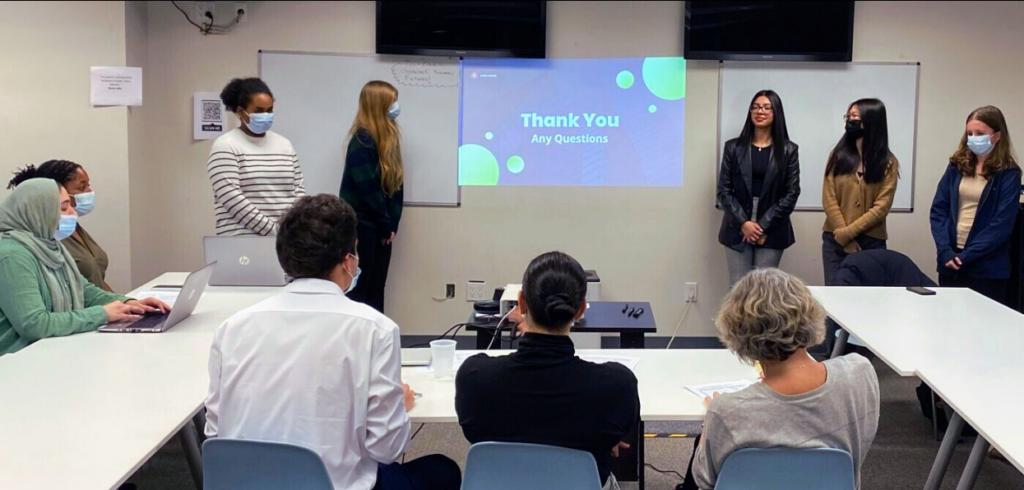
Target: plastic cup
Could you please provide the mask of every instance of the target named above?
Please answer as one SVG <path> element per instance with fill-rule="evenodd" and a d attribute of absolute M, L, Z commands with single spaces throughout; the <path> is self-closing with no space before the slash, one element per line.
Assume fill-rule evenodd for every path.
<path fill-rule="evenodd" d="M 449 379 L 453 377 L 453 369 L 456 346 L 456 341 L 444 339 L 445 340 L 435 340 L 430 342 L 431 356 L 432 360 L 431 362 L 435 378 L 438 379 Z"/>

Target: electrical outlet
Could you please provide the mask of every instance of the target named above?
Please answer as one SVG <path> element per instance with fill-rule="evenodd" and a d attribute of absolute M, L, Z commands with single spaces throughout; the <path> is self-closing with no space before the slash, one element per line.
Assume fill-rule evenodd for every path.
<path fill-rule="evenodd" d="M 243 23 L 247 22 L 248 18 L 249 11 L 247 3 L 235 3 L 235 15 L 238 16 L 238 22 Z M 239 15 L 239 10 L 241 12 Z"/>
<path fill-rule="evenodd" d="M 489 299 L 486 290 L 486 282 L 482 281 L 467 281 L 467 301 L 474 302 L 481 301 L 485 301 Z"/>
<path fill-rule="evenodd" d="M 215 4 L 214 2 L 195 2 L 195 10 L 196 22 L 200 24 L 205 24 L 212 23 L 213 19 Z M 206 16 L 208 12 L 211 16 Z"/>
<path fill-rule="evenodd" d="M 698 294 L 698 284 L 695 282 L 689 282 L 685 284 L 685 297 L 687 303 L 693 302 L 697 302 Z"/>
<path fill-rule="evenodd" d="M 446 286 L 446 291 L 445 298 L 448 299 L 454 299 L 456 295 L 456 285 L 453 283 L 447 283 Z"/>

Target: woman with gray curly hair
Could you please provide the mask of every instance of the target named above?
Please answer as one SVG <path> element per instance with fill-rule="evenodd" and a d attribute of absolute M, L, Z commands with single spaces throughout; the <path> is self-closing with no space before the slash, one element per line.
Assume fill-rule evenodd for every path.
<path fill-rule="evenodd" d="M 754 270 L 740 280 L 724 300 L 716 321 L 722 342 L 744 361 L 761 364 L 762 381 L 738 392 L 705 399 L 707 413 L 702 434 L 695 446 L 684 488 L 713 489 L 725 459 L 734 451 L 745 448 L 836 448 L 849 452 L 853 457 L 858 488 L 861 464 L 875 436 L 879 414 L 879 389 L 876 373 L 868 360 L 856 353 L 818 363 L 806 350 L 823 341 L 825 313 L 801 280 L 776 268 Z"/>

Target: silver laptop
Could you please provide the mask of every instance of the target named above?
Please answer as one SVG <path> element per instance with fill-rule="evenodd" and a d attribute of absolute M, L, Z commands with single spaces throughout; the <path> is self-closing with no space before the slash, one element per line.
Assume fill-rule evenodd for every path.
<path fill-rule="evenodd" d="M 191 315 L 199 301 L 208 283 L 212 273 L 216 268 L 216 263 L 212 263 L 190 274 L 187 278 L 179 293 L 174 305 L 169 313 L 165 314 L 158 313 L 148 314 L 138 320 L 109 323 L 99 328 L 99 332 L 142 333 L 161 333 L 171 328 Z"/>
<path fill-rule="evenodd" d="M 276 251 L 276 238 L 260 236 L 208 236 L 203 239 L 206 263 L 219 263 L 210 281 L 211 286 L 262 286 L 277 287 L 286 285 L 288 281 L 287 277 L 280 265 Z"/>

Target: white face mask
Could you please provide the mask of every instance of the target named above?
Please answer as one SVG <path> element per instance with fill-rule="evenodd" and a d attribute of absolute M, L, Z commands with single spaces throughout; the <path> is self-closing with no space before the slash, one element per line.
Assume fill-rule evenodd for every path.
<path fill-rule="evenodd" d="M 349 287 L 343 293 L 348 294 L 353 290 L 354 290 L 357 284 L 359 278 L 361 274 L 361 269 L 357 264 L 357 269 L 355 274 L 348 273 L 347 269 L 344 270 L 352 277 L 352 281 Z M 348 254 L 355 257 L 358 263 L 359 255 Z"/>
<path fill-rule="evenodd" d="M 396 101 L 389 107 L 387 115 L 391 120 L 395 120 L 399 116 L 401 112 L 401 108 L 398 102 Z"/>

